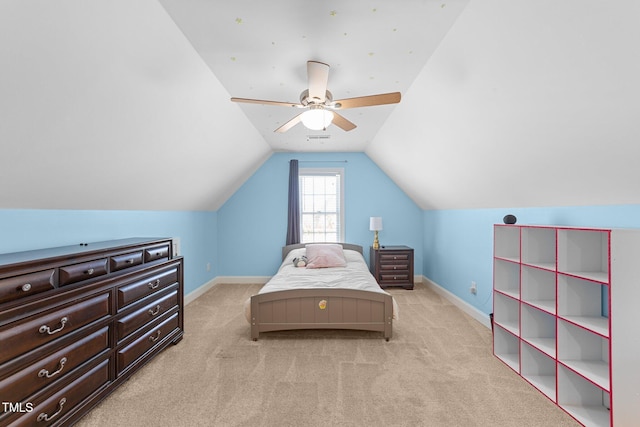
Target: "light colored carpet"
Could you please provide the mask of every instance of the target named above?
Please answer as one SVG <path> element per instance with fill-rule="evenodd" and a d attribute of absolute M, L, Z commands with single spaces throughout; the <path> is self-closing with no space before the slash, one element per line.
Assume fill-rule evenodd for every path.
<path fill-rule="evenodd" d="M 394 323 L 394 336 L 388 343 L 377 333 L 349 331 L 292 331 L 261 334 L 260 341 L 251 342 L 249 327 L 243 315 L 243 301 L 259 290 L 260 285 L 219 284 L 185 308 L 185 339 L 162 353 L 77 424 L 82 427 L 127 426 L 466 426 L 578 426 L 576 422 L 492 355 L 491 331 L 420 283 L 412 291 L 397 289 L 390 290 L 400 307 L 400 319 Z"/>

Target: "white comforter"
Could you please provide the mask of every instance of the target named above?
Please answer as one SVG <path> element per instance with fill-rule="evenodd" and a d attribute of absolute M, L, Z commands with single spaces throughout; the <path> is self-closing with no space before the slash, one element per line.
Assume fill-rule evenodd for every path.
<path fill-rule="evenodd" d="M 303 256 L 306 250 L 303 248 L 291 250 L 285 259 L 276 274 L 260 289 L 259 294 L 271 292 L 295 289 L 328 288 L 337 288 L 363 290 L 388 294 L 377 283 L 375 279 L 370 273 L 367 265 L 363 257 L 359 252 L 351 250 L 344 250 L 344 254 L 347 261 L 347 267 L 338 267 L 309 269 L 302 267 L 295 267 L 292 259 Z M 245 302 L 245 312 L 246 318 L 250 323 L 250 299 Z M 393 299 L 393 318 L 398 319 L 398 307 Z"/>

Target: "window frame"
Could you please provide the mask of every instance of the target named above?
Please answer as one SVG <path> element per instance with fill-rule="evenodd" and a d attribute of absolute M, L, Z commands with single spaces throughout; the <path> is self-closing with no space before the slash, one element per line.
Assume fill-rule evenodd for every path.
<path fill-rule="evenodd" d="M 301 167 L 298 172 L 300 181 L 302 176 L 331 176 L 335 175 L 339 176 L 338 219 L 339 223 L 338 228 L 338 237 L 337 242 L 344 242 L 345 236 L 345 190 L 345 168 L 327 167 Z M 301 243 L 314 243 L 304 241 L 304 233 L 302 229 L 303 219 L 303 187 L 301 183 L 299 183 L 300 213 L 300 239 Z"/>

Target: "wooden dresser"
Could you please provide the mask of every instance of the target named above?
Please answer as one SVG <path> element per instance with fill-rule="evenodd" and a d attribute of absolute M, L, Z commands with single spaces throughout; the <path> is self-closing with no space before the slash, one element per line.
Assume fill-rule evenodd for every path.
<path fill-rule="evenodd" d="M 402 287 L 406 289 L 413 289 L 414 285 L 414 250 L 406 246 L 382 246 L 378 249 L 370 248 L 370 270 L 381 288 L 392 287 Z"/>
<path fill-rule="evenodd" d="M 176 344 L 183 337 L 183 258 L 172 256 L 171 239 L 132 238 L 111 241 L 0 255 L 0 425 L 59 426 L 73 424 L 142 366 L 170 344 Z"/>

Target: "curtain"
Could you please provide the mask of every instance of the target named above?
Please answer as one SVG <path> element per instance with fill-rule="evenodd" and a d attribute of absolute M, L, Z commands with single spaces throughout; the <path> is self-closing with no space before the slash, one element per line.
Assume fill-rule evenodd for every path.
<path fill-rule="evenodd" d="M 295 159 L 291 159 L 289 165 L 288 215 L 287 233 L 286 240 L 286 245 L 295 244 L 300 243 L 300 212 L 299 189 L 299 162 Z"/>

